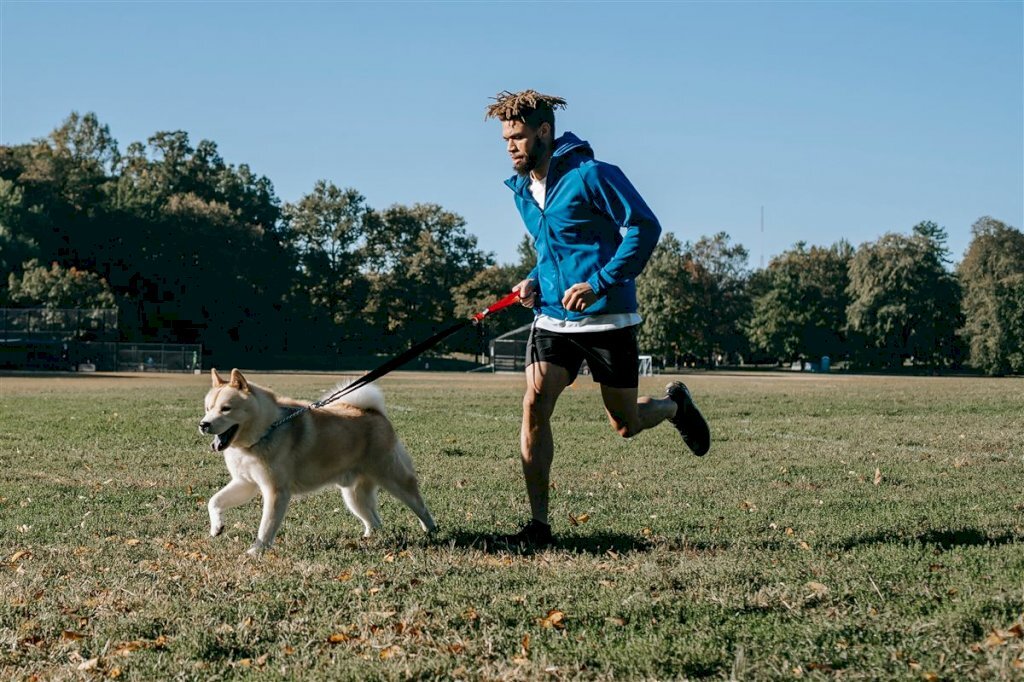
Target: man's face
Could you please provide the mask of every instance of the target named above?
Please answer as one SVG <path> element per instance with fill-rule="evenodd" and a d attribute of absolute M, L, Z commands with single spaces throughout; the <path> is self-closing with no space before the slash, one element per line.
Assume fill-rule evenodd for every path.
<path fill-rule="evenodd" d="M 539 128 L 533 128 L 520 121 L 502 121 L 502 137 L 506 141 L 507 149 L 513 163 L 514 170 L 520 175 L 525 175 L 536 168 L 545 158 L 549 150 L 549 146 L 544 137 L 550 133 L 550 126 L 546 123 L 542 123 Z"/>

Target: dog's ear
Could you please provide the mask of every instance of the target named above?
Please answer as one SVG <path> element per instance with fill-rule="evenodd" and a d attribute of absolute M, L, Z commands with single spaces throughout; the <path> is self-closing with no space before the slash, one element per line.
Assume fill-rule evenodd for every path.
<path fill-rule="evenodd" d="M 237 368 L 232 370 L 230 378 L 230 386 L 237 389 L 245 392 L 249 392 L 250 388 L 247 381 L 240 371 Z"/>
<path fill-rule="evenodd" d="M 211 368 L 212 387 L 216 388 L 223 385 L 227 383 L 225 380 L 223 380 L 215 368 Z"/>

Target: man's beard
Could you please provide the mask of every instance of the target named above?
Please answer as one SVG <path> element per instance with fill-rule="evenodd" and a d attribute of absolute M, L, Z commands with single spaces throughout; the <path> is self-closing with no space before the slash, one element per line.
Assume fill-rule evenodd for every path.
<path fill-rule="evenodd" d="M 546 154 L 548 150 L 548 144 L 539 136 L 538 136 L 533 147 L 522 162 L 518 164 L 514 164 L 514 169 L 519 176 L 525 177 L 538 166 L 540 161 Z"/>

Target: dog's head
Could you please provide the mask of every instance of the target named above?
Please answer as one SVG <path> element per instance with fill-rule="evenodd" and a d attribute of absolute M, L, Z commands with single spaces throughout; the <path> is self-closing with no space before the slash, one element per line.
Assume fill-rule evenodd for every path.
<path fill-rule="evenodd" d="M 199 424 L 199 432 L 204 435 L 215 435 L 210 448 L 215 451 L 224 451 L 252 417 L 251 413 L 255 408 L 252 389 L 249 383 L 238 369 L 233 369 L 229 380 L 222 379 L 215 368 L 211 370 L 212 386 L 205 398 L 205 414 Z"/>

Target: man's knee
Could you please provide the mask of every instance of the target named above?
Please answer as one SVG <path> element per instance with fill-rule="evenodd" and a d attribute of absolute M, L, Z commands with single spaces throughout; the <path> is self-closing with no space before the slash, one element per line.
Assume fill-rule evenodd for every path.
<path fill-rule="evenodd" d="M 553 411 L 555 399 L 539 392 L 527 389 L 523 399 L 523 408 L 524 416 L 532 423 L 547 421 Z"/>

